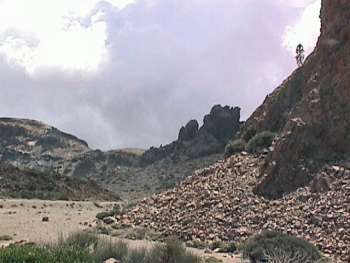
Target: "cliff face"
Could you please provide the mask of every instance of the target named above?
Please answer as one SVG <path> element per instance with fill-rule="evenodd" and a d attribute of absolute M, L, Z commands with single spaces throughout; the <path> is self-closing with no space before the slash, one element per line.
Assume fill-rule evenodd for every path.
<path fill-rule="evenodd" d="M 350 156 L 350 25 L 350 0 L 323 0 L 321 14 L 322 27 L 320 36 L 314 52 L 308 57 L 303 66 L 295 71 L 285 82 L 266 98 L 264 102 L 253 114 L 244 125 L 241 131 L 241 136 L 246 139 L 258 132 L 269 130 L 278 132 L 280 135 L 275 144 L 274 151 L 270 152 L 260 172 L 264 177 L 256 189 L 257 193 L 269 198 L 276 198 L 307 184 L 312 180 L 314 174 L 326 163 L 342 160 L 348 160 Z"/>

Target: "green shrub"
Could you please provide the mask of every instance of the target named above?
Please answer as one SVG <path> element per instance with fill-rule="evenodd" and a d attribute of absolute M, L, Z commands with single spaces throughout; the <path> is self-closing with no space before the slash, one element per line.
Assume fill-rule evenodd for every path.
<path fill-rule="evenodd" d="M 98 242 L 98 237 L 94 234 L 86 232 L 78 232 L 70 234 L 66 237 L 61 236 L 59 239 L 58 244 L 56 244 L 56 247 L 72 247 L 70 246 L 78 247 L 82 249 L 92 249 L 96 247 Z"/>
<path fill-rule="evenodd" d="M 109 258 L 114 258 L 124 263 L 200 263 L 219 262 L 221 261 L 205 260 L 187 251 L 181 242 L 174 239 L 170 239 L 164 244 L 160 244 L 153 246 L 150 250 L 140 249 L 130 250 L 127 244 L 121 241 L 117 242 L 110 239 L 98 239 L 92 235 L 83 234 L 76 233 L 64 239 L 62 238 L 57 244 L 46 246 L 40 246 L 30 245 L 18 246 L 12 245 L 6 248 L 0 250 L 0 262 L 3 263 L 100 263 Z"/>
<path fill-rule="evenodd" d="M 202 241 L 199 239 L 193 239 L 195 240 L 188 241 L 186 242 L 186 246 L 188 247 L 200 249 L 204 249 L 208 247 L 208 242 Z"/>
<path fill-rule="evenodd" d="M 0 241 L 9 241 L 13 239 L 11 236 L 7 235 L 2 235 L 4 236 L 0 236 Z"/>
<path fill-rule="evenodd" d="M 125 263 L 140 263 L 145 262 L 146 252 L 146 250 L 144 249 L 141 249 L 137 250 L 131 250 L 128 255 L 124 262 Z"/>
<path fill-rule="evenodd" d="M 130 232 L 125 235 L 127 236 L 124 236 L 128 239 L 135 240 L 141 240 L 145 238 L 146 236 L 146 229 L 141 227 L 137 227 L 130 229 Z"/>
<path fill-rule="evenodd" d="M 269 262 L 278 262 L 282 263 L 293 262 L 299 262 L 312 263 L 319 262 L 323 258 L 321 254 L 317 248 L 313 245 L 302 239 L 277 232 L 271 231 L 267 231 L 249 239 L 243 247 L 243 256 L 250 259 L 252 263 L 256 263 L 265 258 L 269 260 Z"/>
<path fill-rule="evenodd" d="M 185 263 L 199 263 L 203 262 L 201 258 L 187 251 L 181 242 L 175 239 L 170 239 L 163 245 L 157 245 L 146 255 L 145 259 L 145 263 L 180 263 L 178 262 Z"/>
<path fill-rule="evenodd" d="M 51 250 L 50 249 L 51 257 L 51 261 L 47 261 L 46 263 L 55 263 L 59 262 L 66 263 L 94 263 L 94 262 L 93 258 L 89 255 L 88 251 L 79 247 L 73 246 L 68 246 L 64 247 L 58 247 Z"/>
<path fill-rule="evenodd" d="M 244 134 L 243 138 L 246 142 L 248 141 L 256 135 L 257 131 L 255 129 L 251 129 L 249 130 Z"/>
<path fill-rule="evenodd" d="M 60 262 L 65 263 L 93 263 L 93 260 L 85 250 L 80 249 L 76 247 L 70 247 L 48 248 L 36 246 L 31 245 L 19 246 L 12 245 L 4 249 L 0 250 L 0 263 L 54 263 Z"/>
<path fill-rule="evenodd" d="M 97 219 L 102 220 L 107 217 L 109 217 L 119 215 L 122 213 L 121 208 L 119 205 L 117 205 L 110 211 L 106 211 L 98 213 L 96 216 Z"/>
<path fill-rule="evenodd" d="M 225 150 L 225 157 L 228 157 L 236 153 L 242 152 L 244 149 L 245 151 L 246 143 L 245 141 L 241 139 L 236 139 L 238 140 L 231 141 L 226 145 Z"/>
<path fill-rule="evenodd" d="M 246 151 L 250 153 L 254 153 L 257 152 L 263 148 L 267 148 L 271 146 L 274 138 L 275 136 L 275 134 L 269 131 L 265 131 L 255 135 L 252 139 L 250 139 L 246 146 Z"/>
<path fill-rule="evenodd" d="M 125 242 L 121 241 L 113 241 L 110 239 L 101 239 L 103 240 L 99 240 L 99 242 L 94 252 L 93 251 L 93 256 L 94 258 L 96 263 L 99 263 L 110 258 L 114 258 L 114 259 L 122 261 L 123 260 L 127 257 L 129 248 L 128 249 L 128 245 Z"/>
<path fill-rule="evenodd" d="M 236 251 L 237 249 L 234 243 L 232 242 L 215 241 L 211 243 L 209 247 L 211 250 L 215 250 L 221 253 L 232 253 Z"/>
<path fill-rule="evenodd" d="M 48 250 L 41 248 L 33 246 L 16 246 L 12 245 L 14 246 L 10 246 L 5 249 L 0 250 L 0 262 L 5 263 L 15 263 L 19 262 L 32 263 L 45 263 L 49 262 L 50 258 L 50 254 Z"/>

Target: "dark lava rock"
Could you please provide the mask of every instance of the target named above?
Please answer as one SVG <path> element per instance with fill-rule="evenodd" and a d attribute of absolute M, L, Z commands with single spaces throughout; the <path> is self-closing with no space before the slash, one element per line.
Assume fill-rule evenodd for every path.
<path fill-rule="evenodd" d="M 179 139 L 169 144 L 158 148 L 152 147 L 141 156 L 141 163 L 144 165 L 148 165 L 166 158 L 177 161 L 192 159 L 223 152 L 226 144 L 230 138 L 234 136 L 239 129 L 241 124 L 240 119 L 240 108 L 236 107 L 234 108 L 227 106 L 215 105 L 211 110 L 209 114 L 204 117 L 203 124 L 200 129 L 197 120 L 192 120 L 180 129 L 178 138 Z"/>

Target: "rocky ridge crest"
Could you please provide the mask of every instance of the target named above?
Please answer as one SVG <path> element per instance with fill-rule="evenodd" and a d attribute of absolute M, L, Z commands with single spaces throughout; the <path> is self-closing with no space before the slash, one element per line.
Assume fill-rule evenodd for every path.
<path fill-rule="evenodd" d="M 240 108 L 236 107 L 234 108 L 227 106 L 215 105 L 211 110 L 209 114 L 204 117 L 203 124 L 199 129 L 199 123 L 195 120 L 189 121 L 185 126 L 181 127 L 177 140 L 167 145 L 157 148 L 153 147 L 144 153 L 141 158 L 141 164 L 148 165 L 164 159 L 170 159 L 173 161 L 182 161 L 201 157 L 223 152 L 225 146 L 231 137 L 238 131 L 241 124 L 240 119 Z"/>

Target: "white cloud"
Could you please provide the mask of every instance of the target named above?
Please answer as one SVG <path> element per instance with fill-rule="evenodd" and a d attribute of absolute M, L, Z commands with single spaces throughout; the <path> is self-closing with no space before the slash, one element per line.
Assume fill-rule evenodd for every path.
<path fill-rule="evenodd" d="M 167 143 L 176 138 L 179 127 L 192 118 L 201 119 L 215 103 L 241 106 L 243 117 L 247 117 L 263 100 L 265 96 L 285 79 L 296 65 L 290 50 L 294 51 L 294 43 L 283 47 L 282 37 L 287 27 L 297 28 L 302 17 L 303 9 L 288 5 L 289 1 L 279 0 L 138 0 L 127 8 L 116 7 L 117 0 L 100 1 L 94 0 L 0 0 L 0 115 L 37 119 L 84 138 L 94 147 L 106 149 L 124 147 L 145 147 Z M 311 12 L 312 20 L 318 17 L 318 13 Z M 300 39 L 299 35 L 289 40 Z"/>
<path fill-rule="evenodd" d="M 321 7 L 321 0 L 313 0 L 305 1 L 301 0 L 299 1 L 293 1 L 295 5 L 302 6 L 307 4 L 298 22 L 292 25 L 288 26 L 285 33 L 283 37 L 283 42 L 284 46 L 292 52 L 296 52 L 295 51 L 296 46 L 300 43 L 304 45 L 304 47 L 308 53 L 314 49 L 315 45 L 318 37 L 320 33 L 320 22 L 319 15 Z"/>
<path fill-rule="evenodd" d="M 289 1 L 283 0 L 279 0 L 285 3 L 283 4 L 286 4 L 292 7 L 299 8 L 304 8 L 313 3 L 316 0 L 287 0 Z"/>
<path fill-rule="evenodd" d="M 80 24 L 78 18 L 88 15 L 95 6 L 98 0 L 63 0 L 56 1 L 40 0 L 2 0 L 0 4 L 0 53 L 5 54 L 8 59 L 26 68 L 28 72 L 34 73 L 36 69 L 43 67 L 59 67 L 65 69 L 88 71 L 95 71 L 104 60 L 106 53 L 105 41 L 107 36 L 105 31 L 106 25 L 104 21 L 92 20 L 91 26 L 87 27 Z M 112 4 L 120 8 L 132 2 L 131 0 L 109 0 Z"/>

